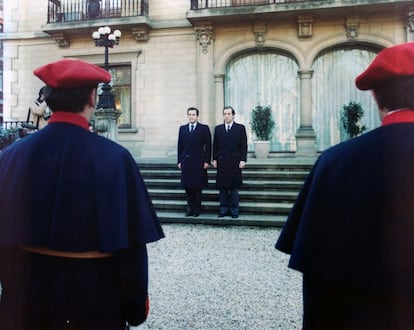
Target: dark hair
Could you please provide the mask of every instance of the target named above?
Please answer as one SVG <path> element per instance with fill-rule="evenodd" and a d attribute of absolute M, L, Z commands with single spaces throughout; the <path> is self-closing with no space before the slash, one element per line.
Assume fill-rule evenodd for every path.
<path fill-rule="evenodd" d="M 189 107 L 187 110 L 187 115 L 188 113 L 188 112 L 192 110 L 195 111 L 196 111 L 197 117 L 199 114 L 199 110 L 197 108 L 193 107 Z"/>
<path fill-rule="evenodd" d="M 223 112 L 224 114 L 224 110 L 229 109 L 231 109 L 232 113 L 232 115 L 235 115 L 235 111 L 232 106 L 226 106 L 223 108 Z"/>
<path fill-rule="evenodd" d="M 64 111 L 75 113 L 79 113 L 83 111 L 84 107 L 88 102 L 91 91 L 97 87 L 95 86 L 86 86 L 88 87 L 68 88 L 63 89 L 61 88 L 51 88 L 50 86 L 46 96 L 46 101 L 49 107 L 53 112 Z"/>
<path fill-rule="evenodd" d="M 414 76 L 409 76 L 405 77 L 401 77 L 390 80 L 384 81 L 383 83 L 379 84 L 373 88 L 379 108 L 386 108 L 390 111 L 398 109 L 407 108 L 414 109 Z"/>
<path fill-rule="evenodd" d="M 42 94 L 46 96 L 47 90 L 48 89 L 47 86 L 43 86 L 39 91 L 38 96 L 39 100 Z"/>

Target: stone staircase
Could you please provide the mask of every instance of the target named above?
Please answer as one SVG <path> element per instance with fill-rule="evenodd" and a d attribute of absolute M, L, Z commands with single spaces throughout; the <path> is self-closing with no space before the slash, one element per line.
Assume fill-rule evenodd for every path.
<path fill-rule="evenodd" d="M 180 172 L 175 163 L 170 160 L 164 161 L 160 160 L 154 161 L 138 161 L 138 165 L 146 183 L 155 208 L 162 223 L 181 223 L 227 225 L 273 226 L 278 227 L 283 226 L 284 222 L 313 163 L 312 159 L 299 160 L 295 159 L 287 160 L 269 159 L 265 160 L 249 159 L 243 173 L 244 186 L 240 189 L 240 215 L 236 220 L 230 217 L 218 218 L 218 190 L 214 188 L 215 178 L 215 168 L 208 169 L 209 181 L 209 186 L 203 190 L 203 210 L 199 217 L 185 217 L 186 203 L 185 192 L 180 186 Z"/>

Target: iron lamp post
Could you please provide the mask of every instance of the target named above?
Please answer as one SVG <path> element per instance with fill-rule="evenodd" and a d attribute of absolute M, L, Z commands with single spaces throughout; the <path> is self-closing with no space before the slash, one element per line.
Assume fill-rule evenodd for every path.
<path fill-rule="evenodd" d="M 121 30 L 116 30 L 111 33 L 111 28 L 107 26 L 104 27 L 100 27 L 97 31 L 93 32 L 92 36 L 95 42 L 95 46 L 105 48 L 104 66 L 105 70 L 109 71 L 108 54 L 109 54 L 108 49 L 113 47 L 119 44 L 121 36 Z M 102 87 L 102 92 L 99 96 L 99 99 L 97 107 L 99 109 L 115 109 L 114 95 L 112 91 L 111 85 L 108 83 L 104 83 Z"/>

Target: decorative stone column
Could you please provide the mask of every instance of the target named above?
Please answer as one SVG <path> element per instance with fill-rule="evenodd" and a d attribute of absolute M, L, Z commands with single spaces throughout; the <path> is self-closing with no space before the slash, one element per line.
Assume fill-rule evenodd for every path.
<path fill-rule="evenodd" d="M 312 102 L 311 83 L 311 79 L 313 74 L 313 70 L 308 70 L 304 71 L 299 71 L 300 85 L 300 96 L 301 100 L 300 119 L 300 126 L 296 134 L 296 139 L 297 145 L 296 154 L 297 156 L 312 157 L 316 156 L 316 136 L 314 130 L 312 126 Z"/>
<path fill-rule="evenodd" d="M 202 121 L 209 122 L 209 124 L 216 124 L 211 122 L 215 112 L 212 105 L 213 93 L 213 53 L 211 50 L 213 43 L 213 26 L 207 23 L 206 25 L 198 26 L 195 27 L 196 38 L 198 46 L 197 57 L 197 102 L 200 108 L 199 108 Z"/>
<path fill-rule="evenodd" d="M 414 7 L 411 7 L 407 14 L 407 41 L 414 41 Z"/>
<path fill-rule="evenodd" d="M 100 108 L 95 110 L 95 129 L 98 133 L 98 134 L 114 141 L 117 141 L 118 127 L 118 119 L 122 112 L 115 109 L 104 108 Z"/>
<path fill-rule="evenodd" d="M 215 75 L 215 102 L 216 100 L 215 109 L 215 114 L 213 113 L 210 120 L 214 122 L 210 123 L 215 125 L 223 121 L 223 115 L 221 110 L 224 108 L 224 81 L 225 75 L 223 74 L 219 74 Z"/>

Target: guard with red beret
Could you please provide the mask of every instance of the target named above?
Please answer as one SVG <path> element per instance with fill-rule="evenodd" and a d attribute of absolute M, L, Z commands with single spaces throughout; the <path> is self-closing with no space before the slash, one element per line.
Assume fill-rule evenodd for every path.
<path fill-rule="evenodd" d="M 356 78 L 356 86 L 362 90 L 371 90 L 378 106 L 382 126 L 349 141 L 337 145 L 323 152 L 316 162 L 299 195 L 276 244 L 276 248 L 291 255 L 289 263 L 290 267 L 303 273 L 303 302 L 304 308 L 303 329 L 412 329 L 414 324 L 414 155 L 414 42 L 389 47 L 379 53 L 368 68 Z"/>
<path fill-rule="evenodd" d="M 148 265 L 146 244 L 164 237 L 163 232 L 137 165 L 132 156 L 125 148 L 103 137 L 90 133 L 88 122 L 94 114 L 98 82 L 110 82 L 111 75 L 102 68 L 79 60 L 65 59 L 42 66 L 33 72 L 47 85 L 46 101 L 53 113 L 48 125 L 38 132 L 16 142 L 0 153 L 0 278 L 2 289 L 0 304 L 0 329 L 40 329 L 45 330 L 78 329 L 124 329 L 127 322 L 134 328 L 145 321 L 148 311 Z"/>

